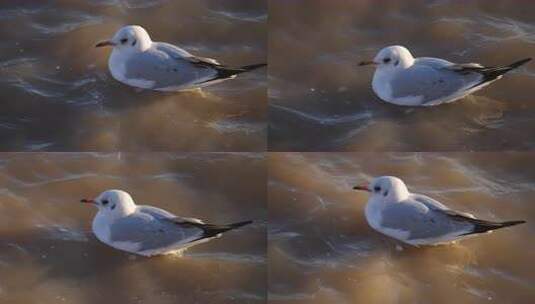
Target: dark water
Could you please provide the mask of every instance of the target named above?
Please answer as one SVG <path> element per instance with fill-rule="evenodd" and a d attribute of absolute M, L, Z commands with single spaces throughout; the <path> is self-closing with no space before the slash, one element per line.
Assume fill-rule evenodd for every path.
<path fill-rule="evenodd" d="M 388 45 L 401 44 L 409 48 L 415 57 L 430 56 L 445 58 L 455 62 L 480 62 L 487 65 L 507 64 L 526 57 L 535 57 L 535 2 L 502 0 L 490 1 L 399 1 L 395 0 L 383 1 L 362 0 L 351 1 L 291 0 L 270 2 L 269 42 L 270 86 L 269 97 L 269 146 L 271 151 L 436 151 L 479 150 L 525 150 L 535 148 L 535 103 L 532 83 L 535 76 L 534 63 L 529 64 L 472 96 L 451 104 L 430 108 L 409 109 L 381 102 L 370 89 L 374 69 L 356 66 L 359 61 L 373 58 L 378 50 Z"/>
<path fill-rule="evenodd" d="M 153 0 L 105 0 L 77 1 L 3 1 L 0 5 L 0 101 L 0 150 L 5 151 L 252 151 L 266 150 L 266 69 L 242 75 L 236 79 L 205 89 L 206 97 L 190 93 L 175 94 L 136 90 L 114 80 L 108 71 L 107 60 L 111 50 L 93 48 L 96 42 L 111 37 L 122 25 L 139 24 L 146 28 L 154 40 L 174 43 L 199 56 L 216 58 L 225 64 L 233 66 L 265 62 L 267 50 L 267 1 L 243 1 L 187 0 L 175 1 Z"/>
<path fill-rule="evenodd" d="M 535 299 L 535 274 L 532 268 L 535 246 L 532 240 L 535 227 L 535 206 L 532 201 L 535 193 L 534 153 L 446 153 L 442 154 L 384 153 L 271 153 L 268 160 L 269 170 L 268 203 L 269 213 L 269 298 L 271 303 L 530 303 Z M 410 191 L 428 195 L 455 209 L 471 213 L 485 219 L 503 220 L 524 219 L 526 224 L 465 240 L 455 245 L 423 248 L 411 248 L 391 239 L 376 232 L 367 225 L 363 214 L 368 194 L 353 191 L 351 186 L 368 180 L 372 177 L 387 174 L 398 176 L 405 180 Z"/>
<path fill-rule="evenodd" d="M 158 153 L 136 154 L 119 153 L 105 154 L 56 154 L 28 153 L 16 154 L 0 153 L 0 303 L 225 303 L 266 303 L 266 221 L 265 182 L 266 162 L 263 154 L 170 154 Z M 79 203 L 80 198 L 91 197 L 110 187 L 128 191 L 138 203 L 155 205 L 179 215 L 201 218 L 211 222 L 222 223 L 248 219 L 256 220 L 254 224 L 229 233 L 216 240 L 190 248 L 182 258 L 169 256 L 149 258 L 137 257 L 114 249 L 100 243 L 91 233 L 91 222 L 97 209 Z"/>

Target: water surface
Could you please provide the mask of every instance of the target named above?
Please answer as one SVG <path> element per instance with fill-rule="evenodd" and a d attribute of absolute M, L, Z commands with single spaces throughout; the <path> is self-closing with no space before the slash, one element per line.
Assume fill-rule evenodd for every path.
<path fill-rule="evenodd" d="M 138 90 L 115 81 L 108 72 L 107 59 L 112 50 L 93 47 L 97 41 L 110 38 L 120 27 L 130 24 L 139 24 L 146 28 L 154 41 L 164 41 L 176 44 L 199 56 L 216 58 L 224 64 L 238 66 L 266 61 L 267 13 L 266 0 L 240 1 L 187 0 L 183 1 L 99 0 L 77 1 L 4 1 L 0 6 L 0 92 L 2 107 L 0 114 L 0 150 L 7 151 L 261 151 L 266 149 L 266 69 L 242 75 L 238 79 L 207 88 L 204 96 L 196 93 L 166 93 Z"/>
<path fill-rule="evenodd" d="M 534 153 L 445 153 L 441 154 L 385 153 L 272 153 L 269 158 L 268 206 L 269 210 L 269 303 L 370 303 L 530 303 L 535 297 L 535 273 L 532 266 L 535 245 L 532 241 L 535 228 L 535 206 L 532 201 L 535 194 L 535 175 L 532 164 L 535 159 Z M 468 239 L 451 246 L 413 248 L 378 233 L 370 228 L 364 219 L 364 208 L 368 197 L 367 193 L 353 191 L 352 187 L 377 175 L 396 175 L 405 180 L 410 191 L 428 195 L 455 209 L 471 213 L 481 218 L 492 220 L 527 220 L 525 224 Z"/>
<path fill-rule="evenodd" d="M 371 59 L 382 47 L 399 44 L 409 47 L 415 57 L 426 56 L 441 57 L 456 62 L 479 62 L 486 65 L 508 64 L 535 54 L 535 2 L 503 0 L 489 1 L 422 1 L 376 1 L 368 0 L 348 1 L 295 0 L 291 1 L 273 1 L 270 6 L 269 60 L 270 64 L 269 95 L 269 149 L 273 151 L 405 151 L 526 150 L 535 148 L 535 103 L 532 84 L 535 79 L 535 70 L 533 62 L 511 73 L 504 78 L 472 96 L 451 104 L 428 108 L 407 108 L 384 103 L 375 96 L 371 88 L 373 68 L 357 66 L 358 62 Z"/>
<path fill-rule="evenodd" d="M 265 158 L 259 154 L 133 154 L 123 153 L 101 154 L 53 154 L 31 153 L 14 154 L 0 153 L 0 302 L 5 303 L 215 303 L 266 303 L 266 247 Z M 181 257 L 170 256 L 146 258 L 118 251 L 99 242 L 91 232 L 91 222 L 96 212 L 94 207 L 79 203 L 80 198 L 97 196 L 101 191 L 112 188 L 121 189 L 131 193 L 136 203 L 154 205 L 182 216 L 201 218 L 208 222 L 223 223 L 252 219 L 254 224 L 229 232 L 220 238 L 191 248 Z"/>

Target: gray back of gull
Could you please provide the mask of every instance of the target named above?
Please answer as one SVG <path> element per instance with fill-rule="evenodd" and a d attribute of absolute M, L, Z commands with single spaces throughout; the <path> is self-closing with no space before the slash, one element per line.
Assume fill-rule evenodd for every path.
<path fill-rule="evenodd" d="M 449 210 L 449 208 L 444 205 L 436 200 L 433 199 L 425 195 L 412 193 L 411 195 L 410 193 L 410 199 L 414 200 L 423 204 L 427 207 L 431 209 L 445 210 Z"/>

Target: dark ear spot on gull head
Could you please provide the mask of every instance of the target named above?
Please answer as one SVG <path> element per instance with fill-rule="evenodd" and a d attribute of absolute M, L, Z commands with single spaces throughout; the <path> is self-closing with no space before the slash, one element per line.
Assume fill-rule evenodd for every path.
<path fill-rule="evenodd" d="M 139 51 L 143 51 L 151 47 L 152 42 L 149 35 L 145 29 L 140 26 L 134 25 L 129 25 L 123 27 L 117 31 L 111 40 L 115 42 L 117 47 L 120 49 L 124 47 L 127 48 L 133 48 Z"/>

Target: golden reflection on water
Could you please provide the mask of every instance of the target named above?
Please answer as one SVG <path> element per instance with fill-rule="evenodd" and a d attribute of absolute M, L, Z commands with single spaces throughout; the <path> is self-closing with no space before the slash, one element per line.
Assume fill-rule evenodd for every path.
<path fill-rule="evenodd" d="M 38 150 L 69 151 L 264 151 L 266 146 L 266 117 L 267 95 L 265 69 L 242 75 L 236 79 L 206 89 L 206 98 L 197 94 L 142 91 L 123 85 L 112 78 L 108 70 L 107 61 L 111 50 L 93 47 L 97 41 L 111 37 L 122 25 L 139 24 L 146 28 L 154 40 L 174 43 L 199 56 L 213 57 L 230 66 L 239 66 L 266 61 L 267 5 L 266 1 L 162 1 L 129 1 L 60 1 L 53 4 L 14 2 L 0 6 L 0 44 L 3 56 L 0 62 L 0 89 L 3 97 L 0 118 L 0 145 L 3 151 Z"/>
<path fill-rule="evenodd" d="M 535 141 L 530 130 L 535 130 L 534 119 L 535 108 L 531 86 L 534 77 L 533 64 L 529 64 L 472 96 L 451 104 L 430 108 L 414 109 L 385 104 L 376 97 L 370 87 L 374 69 L 358 67 L 358 62 L 372 58 L 384 46 L 399 44 L 407 46 L 416 57 L 430 56 L 443 58 L 456 62 L 480 62 L 487 65 L 507 64 L 534 55 L 535 27 L 532 22 L 535 2 L 526 1 L 516 6 L 511 0 L 485 1 L 382 1 L 380 5 L 371 0 L 347 1 L 306 0 L 302 1 L 274 1 L 270 7 L 269 61 L 270 65 L 270 121 L 269 146 L 272 151 L 401 151 L 525 150 L 535 148 Z"/>
<path fill-rule="evenodd" d="M 528 303 L 535 295 L 532 287 L 535 282 L 535 275 L 529 267 L 535 248 L 530 242 L 535 218 L 535 209 L 531 203 L 535 191 L 534 172 L 530 166 L 535 158 L 533 153 L 302 153 L 271 153 L 269 157 L 269 170 L 268 205 L 270 217 L 269 246 L 269 296 L 273 303 L 487 303 Z M 413 248 L 401 244 L 372 230 L 365 221 L 364 210 L 368 195 L 351 190 L 353 185 L 375 176 L 388 174 L 400 177 L 406 181 L 410 191 L 426 194 L 439 200 L 452 208 L 472 213 L 482 218 L 499 220 L 526 219 L 528 224 L 465 240 L 452 246 Z"/>
<path fill-rule="evenodd" d="M 0 303 L 93 303 L 98 301 L 124 303 L 265 303 L 266 285 L 266 249 L 265 158 L 260 154 L 254 154 L 120 153 L 105 154 L 91 153 L 44 154 L 38 153 L 0 153 Z M 96 212 L 91 206 L 79 204 L 80 198 L 97 196 L 102 190 L 116 188 L 130 192 L 138 204 L 151 204 L 183 216 L 198 217 L 210 222 L 222 223 L 251 219 L 255 221 L 253 225 L 227 234 L 216 240 L 189 249 L 182 258 L 170 256 L 150 258 L 139 257 L 116 250 L 100 243 L 91 233 L 91 222 Z"/>

